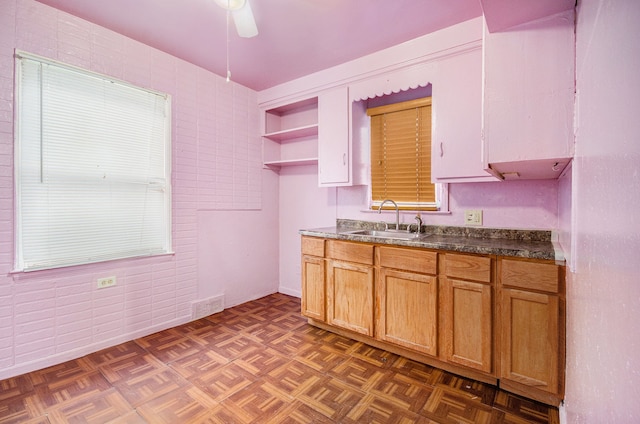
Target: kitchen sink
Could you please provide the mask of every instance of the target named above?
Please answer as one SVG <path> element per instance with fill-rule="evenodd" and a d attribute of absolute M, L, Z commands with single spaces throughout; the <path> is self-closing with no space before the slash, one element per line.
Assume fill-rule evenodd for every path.
<path fill-rule="evenodd" d="M 422 238 L 426 236 L 425 234 L 411 233 L 405 231 L 381 230 L 356 230 L 346 232 L 343 234 L 356 235 L 393 239 L 413 240 Z"/>

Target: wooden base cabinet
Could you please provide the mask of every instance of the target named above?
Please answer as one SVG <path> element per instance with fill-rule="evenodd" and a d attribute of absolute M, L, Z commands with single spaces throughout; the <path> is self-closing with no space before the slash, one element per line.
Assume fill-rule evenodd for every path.
<path fill-rule="evenodd" d="M 302 237 L 302 312 L 314 325 L 466 377 L 497 385 L 503 389 L 557 407 L 564 397 L 565 337 L 565 305 L 564 266 L 548 261 L 453 252 L 308 237 Z"/>
<path fill-rule="evenodd" d="M 376 338 L 434 356 L 438 355 L 438 293 L 437 278 L 433 276 L 382 268 L 379 273 L 377 284 L 377 299 L 378 309 L 376 325 Z"/>
<path fill-rule="evenodd" d="M 327 245 L 327 296 L 327 322 L 332 325 L 369 336 L 374 336 L 374 286 L 373 245 L 328 240 Z"/>
<path fill-rule="evenodd" d="M 301 310 L 303 315 L 321 321 L 325 321 L 325 262 L 324 258 L 305 255 L 302 258 L 302 266 L 303 284 L 302 291 L 303 295 L 301 301 Z"/>
<path fill-rule="evenodd" d="M 563 398 L 564 386 L 564 287 L 562 283 L 564 268 L 555 264 L 503 259 L 500 263 L 500 280 L 501 286 L 499 303 L 500 311 L 500 383 L 503 388 L 534 399 L 549 403 L 557 403 Z"/>
<path fill-rule="evenodd" d="M 301 314 L 315 320 L 326 321 L 326 302 L 325 295 L 326 291 L 325 284 L 326 279 L 325 272 L 324 245 L 324 239 L 309 237 L 302 237 L 301 241 L 302 251 L 302 261 L 301 265 L 302 283 Z"/>
<path fill-rule="evenodd" d="M 391 343 L 433 356 L 438 356 L 438 292 L 437 269 L 437 253 L 429 250 L 379 246 L 376 250 L 376 265 L 378 269 L 376 288 L 376 338 Z"/>
<path fill-rule="evenodd" d="M 490 257 L 453 254 L 442 254 L 444 267 L 442 306 L 443 311 L 444 355 L 446 361 L 489 373 L 493 373 L 493 295 L 493 283 L 492 264 L 494 259 Z"/>
<path fill-rule="evenodd" d="M 501 377 L 533 387 L 553 393 L 557 393 L 558 389 L 558 336 L 558 321 L 559 309 L 557 296 L 512 289 L 502 289 L 501 302 L 503 311 L 502 336 L 502 368 Z"/>

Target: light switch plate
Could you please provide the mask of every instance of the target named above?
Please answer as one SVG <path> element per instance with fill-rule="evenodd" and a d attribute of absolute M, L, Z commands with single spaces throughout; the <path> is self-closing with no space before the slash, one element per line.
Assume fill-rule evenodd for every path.
<path fill-rule="evenodd" d="M 465 225 L 476 226 L 481 226 L 483 221 L 482 214 L 482 210 L 465 210 Z"/>

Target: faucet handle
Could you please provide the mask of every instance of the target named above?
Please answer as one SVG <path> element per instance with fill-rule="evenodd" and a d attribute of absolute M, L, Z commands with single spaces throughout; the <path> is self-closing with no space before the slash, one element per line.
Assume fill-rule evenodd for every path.
<path fill-rule="evenodd" d="M 418 234 L 421 233 L 422 221 L 419 214 L 418 213 L 415 217 L 415 219 L 417 222 L 417 232 Z"/>

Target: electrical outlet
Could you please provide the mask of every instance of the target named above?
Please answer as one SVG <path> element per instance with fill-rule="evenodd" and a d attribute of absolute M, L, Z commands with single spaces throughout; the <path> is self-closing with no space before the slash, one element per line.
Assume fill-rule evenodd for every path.
<path fill-rule="evenodd" d="M 465 213 L 465 225 L 480 226 L 482 225 L 482 210 L 466 210 Z"/>
<path fill-rule="evenodd" d="M 99 289 L 102 288 L 110 287 L 116 285 L 116 279 L 115 275 L 110 277 L 100 278 L 97 281 L 97 286 Z"/>

